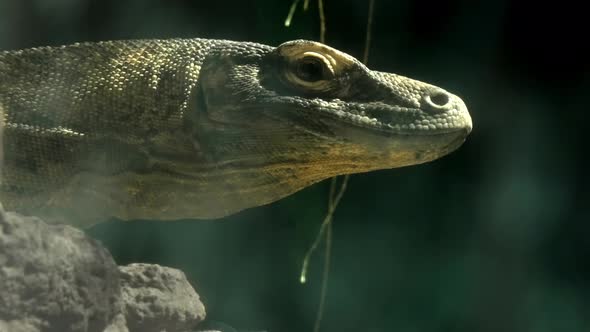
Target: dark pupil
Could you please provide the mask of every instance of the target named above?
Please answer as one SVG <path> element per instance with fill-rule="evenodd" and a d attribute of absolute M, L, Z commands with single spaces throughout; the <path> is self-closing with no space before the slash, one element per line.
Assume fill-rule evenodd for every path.
<path fill-rule="evenodd" d="M 323 79 L 323 65 L 320 60 L 307 58 L 302 60 L 297 67 L 297 74 L 301 79 L 306 81 L 313 82 Z"/>

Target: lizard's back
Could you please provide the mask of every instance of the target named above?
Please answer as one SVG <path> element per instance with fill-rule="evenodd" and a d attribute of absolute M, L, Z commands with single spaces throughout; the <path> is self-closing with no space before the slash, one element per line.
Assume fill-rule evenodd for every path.
<path fill-rule="evenodd" d="M 166 135 L 180 129 L 190 93 L 197 79 L 204 52 L 213 41 L 194 39 L 190 40 L 149 40 L 84 43 L 60 47 L 46 47 L 0 53 L 0 104 L 5 114 L 5 130 L 4 134 L 5 160 L 1 198 L 7 208 L 26 212 L 71 204 L 88 204 L 88 215 L 80 217 L 92 218 L 92 211 L 101 208 L 66 192 L 82 187 L 108 195 L 110 191 L 98 190 L 97 186 L 121 186 L 117 174 L 145 164 L 145 156 L 137 147 L 150 148 L 149 140 L 167 139 Z M 111 199 L 129 200 L 128 194 Z M 122 215 L 116 211 L 109 211 L 114 215 Z"/>

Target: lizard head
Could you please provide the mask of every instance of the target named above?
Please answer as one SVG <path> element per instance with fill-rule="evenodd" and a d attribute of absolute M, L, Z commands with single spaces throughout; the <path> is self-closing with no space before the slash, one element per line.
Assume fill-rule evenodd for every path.
<path fill-rule="evenodd" d="M 245 169 L 264 169 L 266 182 L 279 184 L 282 189 L 270 189 L 291 193 L 317 181 L 336 175 L 399 167 L 427 162 L 448 154 L 460 146 L 472 129 L 472 121 L 465 105 L 459 97 L 435 86 L 395 74 L 373 71 L 351 56 L 323 44 L 311 41 L 297 40 L 284 43 L 275 48 L 257 44 L 224 44 L 207 58 L 201 68 L 196 96 L 198 117 L 195 121 L 198 144 L 213 161 L 215 165 L 240 165 Z"/>
<path fill-rule="evenodd" d="M 241 49 L 223 49 L 210 61 L 205 62 L 200 77 L 200 91 L 206 116 L 199 121 L 207 127 L 229 132 L 234 135 L 243 130 L 244 143 L 254 134 L 257 138 L 266 140 L 269 149 L 280 155 L 282 151 L 293 156 L 300 152 L 318 163 L 325 157 L 326 167 L 331 167 L 336 162 L 355 167 L 344 167 L 337 173 L 349 173 L 384 168 L 391 168 L 427 162 L 442 156 L 458 148 L 472 130 L 472 121 L 465 105 L 459 97 L 435 86 L 395 74 L 370 70 L 355 58 L 321 43 L 303 40 L 285 42 L 276 48 L 249 48 L 249 55 L 245 56 Z M 215 132 L 217 143 L 222 144 L 223 133 Z"/>

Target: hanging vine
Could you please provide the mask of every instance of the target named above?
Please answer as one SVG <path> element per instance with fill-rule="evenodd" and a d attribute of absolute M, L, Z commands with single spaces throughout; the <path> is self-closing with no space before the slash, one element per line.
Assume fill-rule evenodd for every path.
<path fill-rule="evenodd" d="M 306 283 L 307 277 L 308 266 L 312 256 L 323 239 L 325 244 L 324 261 L 320 299 L 313 331 L 319 332 L 325 307 L 330 266 L 331 261 L 332 239 L 332 226 L 333 216 L 336 209 L 347 188 L 350 175 L 344 175 L 338 190 L 336 190 L 338 183 L 338 177 L 331 178 L 331 182 L 328 203 L 328 210 L 322 222 L 314 240 L 304 256 L 300 277 L 300 283 Z M 363 63 L 367 65 L 371 40 L 371 29 L 373 17 L 374 4 L 375 0 L 370 0 L 368 8 L 368 17 L 367 21 L 365 43 L 363 55 Z M 323 0 L 318 0 L 318 6 L 320 25 L 320 34 L 319 41 L 325 44 L 326 23 Z M 300 0 L 294 0 L 284 23 L 286 27 L 290 26 L 295 12 Z M 305 0 L 303 6 L 303 10 L 307 11 L 309 7 L 309 0 Z"/>

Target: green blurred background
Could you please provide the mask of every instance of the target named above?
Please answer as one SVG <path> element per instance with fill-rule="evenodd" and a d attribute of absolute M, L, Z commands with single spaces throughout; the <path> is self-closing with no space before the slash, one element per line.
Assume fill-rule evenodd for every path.
<path fill-rule="evenodd" d="M 475 129 L 462 148 L 443 159 L 420 166 L 355 175 L 335 215 L 333 256 L 323 331 L 590 331 L 590 197 L 588 131 L 590 84 L 589 54 L 590 32 L 586 10 L 572 1 L 548 2 L 495 0 L 483 1 L 440 0 L 436 1 L 376 0 L 370 68 L 401 74 L 438 85 L 463 97 L 472 115 Z M 279 202 L 215 221 L 201 221 L 105 223 L 88 231 L 110 249 L 119 264 L 149 262 L 183 269 L 201 296 L 212 320 L 222 321 L 240 330 L 266 330 L 271 332 L 312 331 L 319 298 L 322 254 L 314 256 L 307 285 L 298 284 L 301 261 L 326 211 L 329 183 L 325 181 Z M 282 26 L 292 0 L 225 1 L 163 0 L 0 0 L 0 50 L 85 41 L 138 38 L 200 37 L 254 41 L 275 45 L 290 39 L 319 37 L 316 0 L 312 0 L 309 12 L 296 12 L 291 29 Z M 363 50 L 368 1 L 325 0 L 328 44 L 360 58 Z"/>

